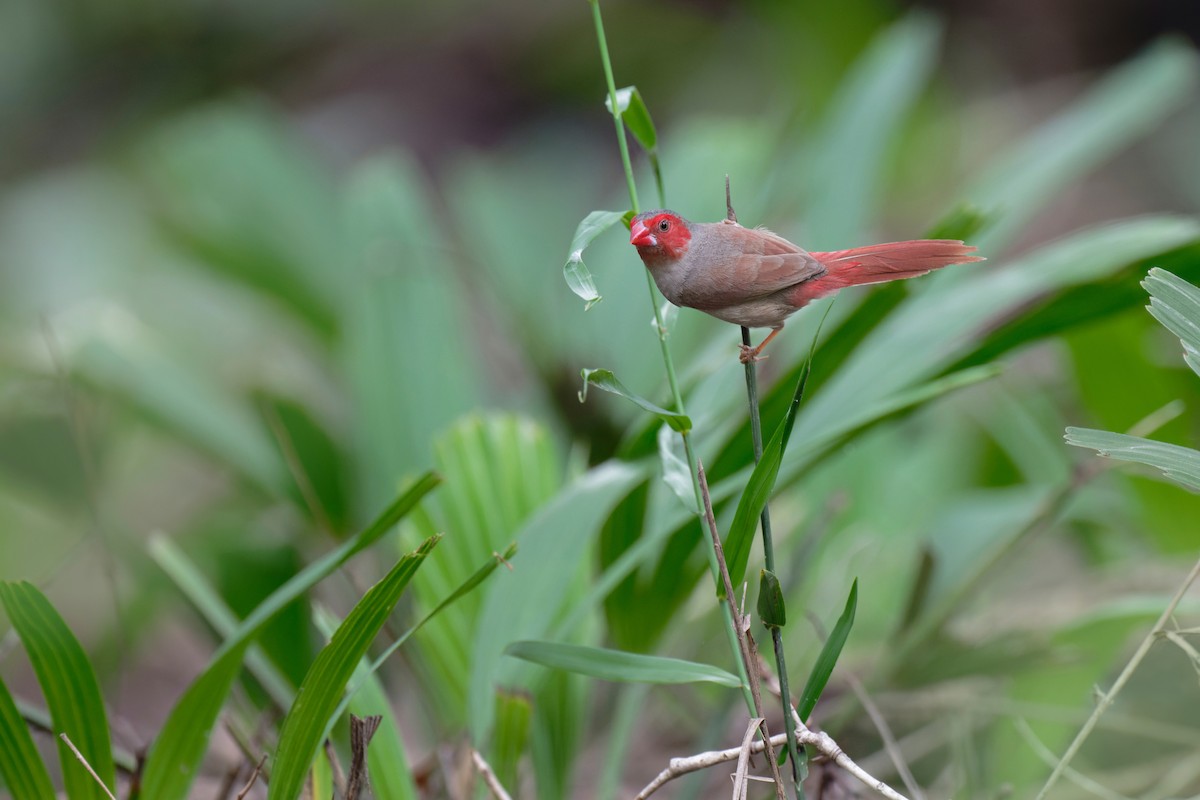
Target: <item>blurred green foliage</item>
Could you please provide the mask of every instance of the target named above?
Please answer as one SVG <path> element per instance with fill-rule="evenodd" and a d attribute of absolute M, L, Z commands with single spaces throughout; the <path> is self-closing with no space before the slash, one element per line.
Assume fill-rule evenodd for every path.
<path fill-rule="evenodd" d="M 587 310 L 560 277 L 573 232 L 589 211 L 626 207 L 585 3 L 495 8 L 460 1 L 413 9 L 372 4 L 184 4 L 170 9 L 15 0 L 0 7 L 0 491 L 0 578 L 37 582 L 93 656 L 108 705 L 134 726 L 113 732 L 120 751 L 149 743 L 218 642 L 145 553 L 148 533 L 161 530 L 195 561 L 233 613 L 244 616 L 383 509 L 413 479 L 434 467 L 446 483 L 408 518 L 390 552 L 322 583 L 320 599 L 342 617 L 403 552 L 442 532 L 399 604 L 399 635 L 515 539 L 520 555 L 418 633 L 404 661 L 389 661 L 369 690 L 396 707 L 390 747 L 417 772 L 437 745 L 466 738 L 538 797 L 589 795 L 594 763 L 640 787 L 673 756 L 733 744 L 720 727 L 737 693 L 710 687 L 612 688 L 504 656 L 512 641 L 539 640 L 684 658 L 729 671 L 697 522 L 661 478 L 660 419 L 598 391 L 579 404 L 580 368 L 611 369 L 636 396 L 670 405 L 640 265 L 616 226 L 590 244 L 586 260 L 605 301 Z M 1106 683 L 1184 574 L 1178 557 L 1196 554 L 1198 499 L 1143 472 L 1110 470 L 1084 482 L 1060 434 L 1069 423 L 1122 431 L 1175 398 L 1194 408 L 1200 392 L 1172 337 L 1145 314 L 1139 282 L 1153 265 L 1200 281 L 1198 55 L 1181 42 L 1160 41 L 1107 73 L 1023 86 L 926 13 L 903 16 L 874 0 L 829 5 L 752 3 L 726 11 L 672 4 L 668 26 L 637 4 L 614 3 L 605 15 L 618 85 L 636 84 L 655 125 L 667 201 L 694 220 L 724 217 L 723 175 L 730 174 L 739 217 L 819 250 L 926 233 L 968 237 L 990 260 L 911 283 L 839 296 L 825 325 L 772 502 L 794 684 L 822 652 L 805 610 L 832 627 L 857 576 L 856 625 L 814 717 L 879 778 L 895 779 L 877 732 L 838 679 L 843 668 L 861 676 L 930 796 L 983 797 L 1035 789 L 1049 769 L 1020 727 L 1058 753 L 1088 713 L 1091 685 Z M 1195 794 L 1200 781 L 1194 672 L 1164 655 L 1133 683 L 1074 766 L 1126 796 Z M 696 447 L 709 472 L 720 530 L 728 532 L 753 463 L 734 329 L 684 309 L 668 324 Z M 797 314 L 762 368 L 764 426 L 773 431 L 785 413 L 823 308 Z M 278 614 L 258 642 L 292 689 L 299 687 L 322 642 L 306 599 Z M 249 670 L 223 709 L 234 731 L 266 730 L 260 748 L 275 745 L 272 699 Z M 0 673 L 17 700 L 37 700 L 11 631 L 0 642 Z M 1200 431 L 1187 413 L 1162 426 L 1155 439 L 1194 447 Z M 225 702 L 241 651 L 191 701 Z M 472 95 L 469 51 L 496 76 Z M 230 764 L 214 747 L 202 775 L 219 776 Z M 651 198 L 654 174 L 637 159 L 641 191 Z M 410 774 L 399 774 L 389 796 L 411 796 Z M 121 688 L 153 684 L 152 701 Z M 389 60 L 410 46 L 426 61 Z"/>

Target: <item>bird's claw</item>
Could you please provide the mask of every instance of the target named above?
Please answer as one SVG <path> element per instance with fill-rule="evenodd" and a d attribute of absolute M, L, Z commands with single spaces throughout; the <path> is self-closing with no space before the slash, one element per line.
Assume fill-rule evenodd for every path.
<path fill-rule="evenodd" d="M 757 348 L 742 344 L 738 346 L 740 350 L 739 359 L 740 363 L 745 364 L 755 363 L 770 358 L 766 355 L 761 355 Z"/>

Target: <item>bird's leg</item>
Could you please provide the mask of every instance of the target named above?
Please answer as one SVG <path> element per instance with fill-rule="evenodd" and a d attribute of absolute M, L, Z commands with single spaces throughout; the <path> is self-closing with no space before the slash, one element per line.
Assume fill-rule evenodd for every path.
<path fill-rule="evenodd" d="M 762 342 L 755 347 L 750 347 L 743 344 L 739 346 L 740 350 L 739 361 L 744 364 L 761 360 L 767 358 L 767 356 L 760 356 L 761 352 L 770 341 L 779 333 L 782 328 L 776 328 L 767 335 Z"/>

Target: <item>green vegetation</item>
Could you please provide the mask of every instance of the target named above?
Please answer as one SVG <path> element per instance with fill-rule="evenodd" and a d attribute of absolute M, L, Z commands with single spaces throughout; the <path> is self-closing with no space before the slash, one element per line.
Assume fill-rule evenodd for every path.
<path fill-rule="evenodd" d="M 761 10 L 762 51 L 745 58 L 778 58 L 767 110 L 716 70 L 690 80 L 634 46 L 642 33 L 628 7 L 590 0 L 573 9 L 573 43 L 538 55 L 582 83 L 584 131 L 530 118 L 500 147 L 448 147 L 434 167 L 401 147 L 335 163 L 305 120 L 276 96 L 223 93 L 136 115 L 103 147 L 23 171 L 0 191 L 0 789 L 15 798 L 139 796 L 151 800 L 235 794 L 268 755 L 249 797 L 329 796 L 352 760 L 349 715 L 383 717 L 366 754 L 371 787 L 378 798 L 467 796 L 475 751 L 514 797 L 630 797 L 677 757 L 738 746 L 755 716 L 784 733 L 777 677 L 808 727 L 785 751 L 809 795 L 851 773 L 820 756 L 823 730 L 866 772 L 912 797 L 1188 797 L 1200 792 L 1197 601 L 1184 582 L 1200 550 L 1197 518 L 1200 466 L 1192 409 L 1200 402 L 1200 196 L 1194 192 L 1199 57 L 1189 45 L 1165 40 L 1070 89 L 1051 113 L 1032 115 L 1022 91 L 982 100 L 950 77 L 942 22 L 922 13 L 896 18 L 866 2 L 837 20 Z M 816 250 L 922 235 L 969 239 L 989 260 L 905 283 L 849 292 L 796 314 L 757 370 L 760 421 L 751 422 L 734 327 L 664 305 L 622 233 L 642 193 L 698 219 L 723 219 L 727 173 L 742 224 L 764 224 Z M 1106 195 L 1131 158 L 1158 159 L 1175 205 Z M 733 762 L 671 781 L 673 797 L 723 796 Z M 743 612 L 767 672 L 747 675 Z M 825 37 L 826 52 L 791 55 L 809 25 Z M 704 464 L 717 534 L 705 527 L 697 465 Z M 769 554 L 756 535 L 765 508 L 774 530 Z M 724 48 L 748 49 L 733 22 Z M 751 424 L 770 434 L 758 459 Z"/>

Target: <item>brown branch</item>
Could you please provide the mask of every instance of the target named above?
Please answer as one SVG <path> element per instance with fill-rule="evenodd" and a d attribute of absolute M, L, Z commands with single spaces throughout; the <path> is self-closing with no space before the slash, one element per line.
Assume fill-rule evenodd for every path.
<path fill-rule="evenodd" d="M 787 800 L 767 724 L 763 715 L 757 660 L 749 633 L 749 618 L 740 612 L 735 602 L 735 595 L 716 524 L 708 484 L 702 462 L 698 461 L 697 475 L 703 503 L 705 520 L 710 533 L 729 610 L 734 626 L 746 673 L 750 684 L 751 694 L 756 716 L 760 719 L 759 726 L 766 751 L 769 765 L 775 784 L 777 800 Z"/>
<path fill-rule="evenodd" d="M 492 795 L 497 800 L 513 800 L 501 784 L 490 766 L 478 751 L 472 748 L 471 751 L 471 757 L 476 769 L 484 781 Z"/>
<path fill-rule="evenodd" d="M 376 715 L 360 718 L 351 714 L 351 733 L 350 737 L 352 757 L 349 777 L 345 796 L 346 800 L 358 800 L 359 795 L 368 783 L 367 762 L 367 749 L 370 742 L 379 727 L 382 720 L 382 715 Z"/>
<path fill-rule="evenodd" d="M 268 754 L 263 754 L 257 763 L 247 782 L 239 792 L 235 800 L 245 800 L 254 785 L 262 773 L 263 767 L 268 757 Z"/>

